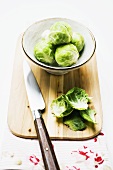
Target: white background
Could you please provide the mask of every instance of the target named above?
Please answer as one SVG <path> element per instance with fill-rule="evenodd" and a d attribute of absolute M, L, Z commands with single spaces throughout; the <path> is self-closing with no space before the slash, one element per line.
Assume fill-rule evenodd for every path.
<path fill-rule="evenodd" d="M 4 133 L 4 127 L 7 121 L 7 117 L 8 103 L 10 91 L 14 57 L 16 44 L 18 37 L 29 25 L 38 20 L 49 17 L 62 17 L 71 18 L 84 24 L 92 31 L 96 39 L 97 46 L 96 51 L 98 70 L 99 79 L 101 95 L 102 104 L 103 112 L 103 127 L 107 137 L 107 145 L 113 161 L 113 135 L 112 131 L 113 127 L 113 1 L 111 0 L 59 0 L 55 1 L 45 0 L 21 0 L 17 1 L 13 0 L 0 0 L 0 142 L 2 142 L 2 138 Z"/>

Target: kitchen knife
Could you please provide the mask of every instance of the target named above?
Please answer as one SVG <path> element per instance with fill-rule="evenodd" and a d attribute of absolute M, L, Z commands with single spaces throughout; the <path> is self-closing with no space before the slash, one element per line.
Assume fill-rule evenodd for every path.
<path fill-rule="evenodd" d="M 43 120 L 41 111 L 45 108 L 45 103 L 39 87 L 37 82 L 31 69 L 27 61 L 24 61 L 23 64 L 24 79 L 27 93 L 29 103 L 31 111 L 33 115 L 35 128 L 36 130 L 37 136 L 39 140 L 40 148 L 41 148 L 42 156 L 45 168 L 45 170 L 60 170 L 57 159 L 56 158 L 52 143 L 51 142 L 50 138 L 45 125 L 44 120 Z"/>

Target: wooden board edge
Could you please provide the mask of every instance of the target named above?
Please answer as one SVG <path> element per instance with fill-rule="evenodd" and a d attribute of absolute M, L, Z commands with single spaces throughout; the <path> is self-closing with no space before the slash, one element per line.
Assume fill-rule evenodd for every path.
<path fill-rule="evenodd" d="M 54 140 L 58 141 L 56 140 L 63 141 L 82 141 L 92 139 L 98 136 L 99 134 L 102 130 L 102 126 L 101 124 L 100 128 L 97 133 L 94 134 L 94 135 L 82 137 L 81 138 L 79 137 L 74 137 L 76 138 L 72 137 L 74 138 L 70 137 L 51 137 L 53 136 L 49 137 L 52 139 L 50 140 Z M 9 124 L 8 125 L 9 129 L 12 134 L 17 137 L 27 139 L 38 139 L 36 135 L 34 135 L 28 136 L 24 134 L 25 135 L 23 135 L 12 130 Z"/>

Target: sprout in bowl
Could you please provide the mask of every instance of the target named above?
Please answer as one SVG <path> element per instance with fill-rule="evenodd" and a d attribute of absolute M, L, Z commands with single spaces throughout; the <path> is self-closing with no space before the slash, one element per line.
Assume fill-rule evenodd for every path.
<path fill-rule="evenodd" d="M 37 60 L 38 60 L 44 63 L 51 64 L 51 65 L 54 64 L 55 60 L 54 50 L 51 44 L 45 40 L 42 40 L 40 41 L 35 45 L 34 50 L 34 54 Z"/>
<path fill-rule="evenodd" d="M 56 22 L 51 26 L 50 31 L 49 38 L 51 43 L 55 45 L 65 44 L 66 43 L 70 43 L 72 38 L 72 29 L 70 25 L 68 23 L 64 22 Z"/>
<path fill-rule="evenodd" d="M 84 39 L 84 37 L 79 33 L 74 32 L 72 36 L 72 41 L 71 42 L 77 47 L 78 51 L 79 52 L 83 50 L 85 44 Z"/>
<path fill-rule="evenodd" d="M 53 74 L 60 75 L 68 73 L 70 71 L 77 69 L 82 66 L 91 59 L 95 51 L 96 47 L 96 42 L 94 37 L 90 30 L 83 25 L 73 20 L 64 18 L 48 18 L 50 19 L 45 19 L 37 22 L 33 24 L 29 27 L 27 29 L 24 33 L 22 37 L 22 46 L 23 50 L 28 58 L 34 63 L 38 66 L 50 73 Z"/>
<path fill-rule="evenodd" d="M 77 49 L 76 46 L 75 46 L 72 44 L 65 44 L 67 45 L 63 45 L 57 48 L 55 54 L 55 59 L 58 64 L 58 65 L 63 67 L 64 65 L 64 67 L 69 66 L 70 66 L 76 63 L 79 57 L 79 54 Z"/>

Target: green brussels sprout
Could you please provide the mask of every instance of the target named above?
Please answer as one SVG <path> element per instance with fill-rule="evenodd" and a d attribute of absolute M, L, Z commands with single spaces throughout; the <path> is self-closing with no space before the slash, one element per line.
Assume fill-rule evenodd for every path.
<path fill-rule="evenodd" d="M 75 87 L 71 89 L 66 93 L 66 98 L 69 103 L 70 104 L 72 108 L 74 108 L 78 110 L 86 110 L 88 107 L 89 98 L 87 92 L 86 94 L 85 90 L 82 89 L 77 87 Z"/>
<path fill-rule="evenodd" d="M 72 41 L 71 41 L 75 46 L 76 44 L 76 46 L 78 50 L 79 53 L 83 48 L 84 46 L 84 40 L 83 36 L 79 33 L 74 32 L 72 36 Z"/>
<path fill-rule="evenodd" d="M 82 130 L 86 128 L 86 125 L 83 121 L 81 116 L 80 115 L 79 111 L 75 110 L 71 113 L 71 114 L 63 118 L 63 123 L 69 127 L 70 129 L 75 131 Z"/>
<path fill-rule="evenodd" d="M 34 54 L 35 58 L 41 62 L 48 64 L 53 65 L 55 61 L 54 48 L 53 49 L 52 44 L 48 43 L 46 40 L 42 40 L 36 44 L 34 48 Z"/>
<path fill-rule="evenodd" d="M 79 57 L 79 53 L 75 45 L 71 44 L 65 44 L 67 45 L 63 45 L 58 47 L 57 48 L 55 52 L 55 59 L 58 64 L 58 65 L 66 67 L 66 66 L 70 66 L 76 63 Z"/>
<path fill-rule="evenodd" d="M 70 25 L 69 24 L 62 21 L 61 22 L 57 22 L 51 26 L 49 36 L 50 42 L 55 45 L 63 44 L 68 43 L 70 43 L 72 39 L 72 29 Z"/>
<path fill-rule="evenodd" d="M 62 95 L 60 96 L 54 100 L 52 101 L 51 106 L 51 110 L 53 114 L 57 117 L 63 117 L 68 115 L 73 111 L 73 107 L 72 109 L 71 107 L 67 101 L 66 100 L 65 95 Z"/>

